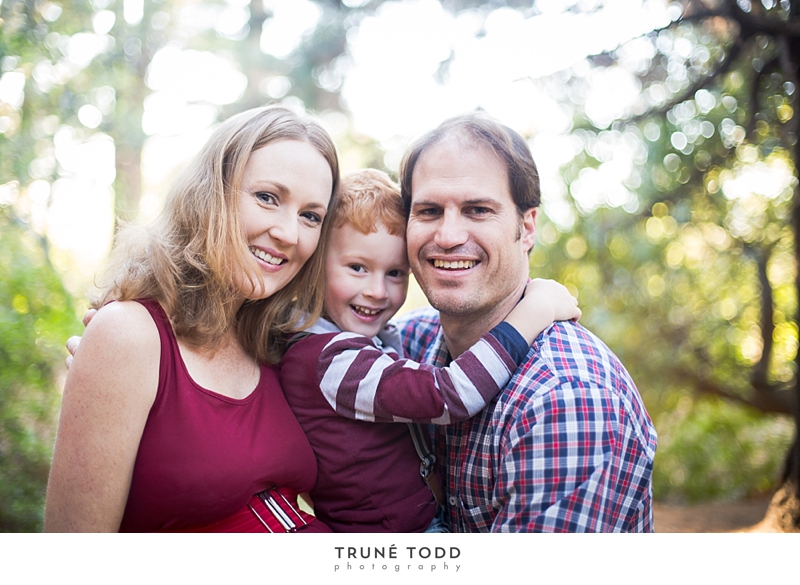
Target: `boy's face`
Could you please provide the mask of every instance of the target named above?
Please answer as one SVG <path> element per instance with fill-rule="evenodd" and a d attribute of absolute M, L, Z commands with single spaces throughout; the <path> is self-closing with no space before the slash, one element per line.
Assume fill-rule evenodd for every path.
<path fill-rule="evenodd" d="M 324 309 L 327 316 L 343 330 L 370 337 L 376 336 L 402 305 L 407 293 L 409 269 L 405 237 L 392 235 L 381 225 L 376 233 L 364 234 L 348 223 L 345 224 L 332 230 L 325 266 L 325 285 L 326 289 Z"/>

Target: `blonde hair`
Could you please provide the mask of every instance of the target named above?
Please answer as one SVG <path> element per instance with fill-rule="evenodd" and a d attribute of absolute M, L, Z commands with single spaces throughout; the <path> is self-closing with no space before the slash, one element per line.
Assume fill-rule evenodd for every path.
<path fill-rule="evenodd" d="M 273 106 L 252 109 L 231 117 L 220 126 L 172 187 L 160 217 L 148 228 L 127 227 L 119 231 L 107 274 L 108 281 L 95 307 L 112 300 L 155 299 L 162 305 L 170 320 L 176 334 L 196 346 L 215 348 L 235 319 L 237 335 L 245 350 L 259 360 L 276 363 L 282 355 L 288 334 L 317 318 L 321 312 L 323 296 L 323 267 L 329 221 L 324 221 L 318 248 L 291 282 L 266 299 L 245 302 L 237 311 L 237 292 L 231 285 L 232 275 L 243 274 L 254 286 L 258 277 L 239 219 L 238 201 L 245 167 L 252 152 L 277 140 L 300 140 L 311 144 L 323 155 L 330 167 L 333 181 L 331 205 L 338 186 L 339 170 L 335 147 L 328 133 L 314 120 L 302 118 L 286 108 Z"/>
<path fill-rule="evenodd" d="M 390 234 L 405 237 L 406 219 L 399 187 L 385 172 L 374 169 L 363 169 L 343 176 L 336 204 L 331 210 L 329 216 L 332 227 L 340 227 L 346 223 L 353 225 L 356 229 L 365 234 L 377 232 L 379 225 L 385 227 Z"/>

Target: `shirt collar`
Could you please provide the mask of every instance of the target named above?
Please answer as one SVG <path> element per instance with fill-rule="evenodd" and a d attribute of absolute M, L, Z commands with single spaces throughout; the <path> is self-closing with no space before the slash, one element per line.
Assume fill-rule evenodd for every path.
<path fill-rule="evenodd" d="M 388 347 L 396 351 L 398 355 L 402 355 L 402 341 L 398 330 L 393 324 L 389 324 L 377 335 L 371 339 L 379 348 Z M 341 328 L 331 321 L 321 316 L 314 324 L 303 330 L 307 333 L 315 334 L 338 333 L 342 332 Z"/>

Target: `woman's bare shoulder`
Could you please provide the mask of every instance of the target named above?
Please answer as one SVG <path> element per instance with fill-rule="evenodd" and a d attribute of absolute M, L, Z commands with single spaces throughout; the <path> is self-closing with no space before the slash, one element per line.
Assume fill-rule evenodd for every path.
<path fill-rule="evenodd" d="M 61 413 L 48 490 L 45 523 L 45 529 L 53 531 L 117 531 L 124 510 L 138 448 L 151 408 L 156 398 L 159 384 L 160 346 L 158 329 L 147 309 L 137 302 L 114 302 L 99 310 L 88 324 L 67 377 L 62 400 Z"/>
<path fill-rule="evenodd" d="M 105 340 L 116 347 L 127 345 L 142 347 L 154 344 L 158 347 L 159 337 L 158 330 L 152 316 L 145 306 L 135 301 L 121 301 L 107 304 L 96 313 L 86 328 L 83 341 L 96 337 Z"/>
<path fill-rule="evenodd" d="M 72 377 L 75 382 L 91 385 L 100 385 L 110 390 L 116 387 L 130 392 L 129 384 L 138 387 L 137 394 L 144 392 L 144 399 L 151 404 L 157 387 L 161 347 L 158 329 L 148 310 L 137 301 L 113 302 L 100 309 L 87 326 L 71 367 L 68 383 Z"/>

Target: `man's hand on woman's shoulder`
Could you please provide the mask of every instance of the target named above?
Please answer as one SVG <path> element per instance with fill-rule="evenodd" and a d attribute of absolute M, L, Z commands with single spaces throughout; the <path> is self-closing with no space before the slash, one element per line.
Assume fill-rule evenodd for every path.
<path fill-rule="evenodd" d="M 69 353 L 65 361 L 67 369 L 71 367 L 73 359 L 82 338 L 81 336 L 71 336 L 66 343 L 66 347 Z M 85 314 L 82 320 L 82 322 L 86 328 L 97 312 L 97 309 L 89 309 Z"/>

